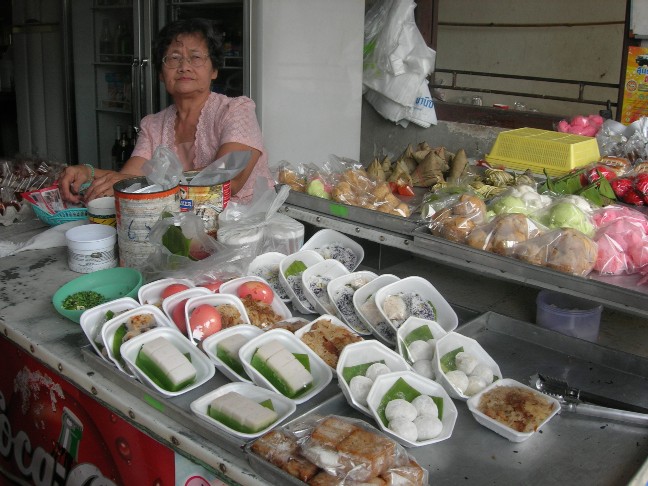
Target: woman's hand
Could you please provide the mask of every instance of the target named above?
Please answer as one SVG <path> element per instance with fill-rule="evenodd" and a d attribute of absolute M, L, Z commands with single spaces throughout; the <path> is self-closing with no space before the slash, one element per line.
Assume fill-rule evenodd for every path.
<path fill-rule="evenodd" d="M 81 186 L 88 181 L 89 181 L 92 176 L 92 168 L 85 165 L 75 165 L 66 167 L 59 175 L 58 182 L 59 190 L 63 199 L 68 202 L 77 203 L 81 203 Z"/>
<path fill-rule="evenodd" d="M 133 175 L 110 171 L 102 171 L 103 173 L 99 175 L 95 175 L 95 179 L 83 195 L 83 201 L 86 202 L 99 197 L 108 196 L 113 196 L 114 194 L 113 185 L 119 181 L 133 177 Z"/>

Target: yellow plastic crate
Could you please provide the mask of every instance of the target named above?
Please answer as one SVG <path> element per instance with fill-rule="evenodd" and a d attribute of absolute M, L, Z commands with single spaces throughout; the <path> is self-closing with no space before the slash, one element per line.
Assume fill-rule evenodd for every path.
<path fill-rule="evenodd" d="M 596 138 L 532 128 L 521 128 L 500 133 L 493 146 L 491 153 L 486 155 L 486 161 L 493 166 L 501 165 L 507 168 L 523 171 L 529 169 L 535 173 L 542 174 L 544 168 L 550 176 L 562 175 L 575 168 L 581 167 L 598 160 L 600 156 L 598 144 Z"/>

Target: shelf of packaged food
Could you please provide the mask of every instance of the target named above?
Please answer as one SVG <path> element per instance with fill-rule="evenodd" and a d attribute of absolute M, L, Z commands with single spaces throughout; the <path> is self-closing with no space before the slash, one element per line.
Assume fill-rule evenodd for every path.
<path fill-rule="evenodd" d="M 415 218 L 404 218 L 362 208 L 350 206 L 296 192 L 292 190 L 283 208 L 284 214 L 318 227 L 329 228 L 384 245 L 407 250 L 414 255 L 433 261 L 437 261 L 478 274 L 519 283 L 526 286 L 555 290 L 602 303 L 608 308 L 643 317 L 648 317 L 648 286 L 638 284 L 641 275 L 606 277 L 593 273 L 585 277 L 567 274 L 544 267 L 532 265 L 515 259 L 476 249 L 431 235 L 426 226 L 422 226 Z"/>

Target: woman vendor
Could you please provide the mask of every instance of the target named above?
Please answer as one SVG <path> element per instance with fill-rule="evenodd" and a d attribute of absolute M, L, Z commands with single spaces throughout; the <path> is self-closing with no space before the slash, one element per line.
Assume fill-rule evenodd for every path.
<path fill-rule="evenodd" d="M 173 100 L 173 104 L 160 112 L 144 117 L 141 122 L 141 130 L 131 157 L 119 172 L 92 168 L 91 164 L 68 166 L 59 176 L 59 189 L 64 199 L 75 203 L 113 194 L 113 185 L 120 180 L 143 175 L 142 167 L 152 156 L 157 146 L 164 145 L 172 149 L 182 163 L 185 170 L 199 170 L 228 153 L 236 151 L 251 151 L 251 157 L 247 165 L 231 182 L 232 199 L 244 202 L 251 198 L 256 179 L 262 177 L 272 184 L 260 128 L 256 118 L 254 101 L 246 97 L 231 98 L 211 91 L 211 84 L 217 77 L 222 61 L 222 43 L 209 21 L 201 19 L 189 19 L 172 22 L 162 28 L 153 46 L 155 63 L 160 78 Z"/>

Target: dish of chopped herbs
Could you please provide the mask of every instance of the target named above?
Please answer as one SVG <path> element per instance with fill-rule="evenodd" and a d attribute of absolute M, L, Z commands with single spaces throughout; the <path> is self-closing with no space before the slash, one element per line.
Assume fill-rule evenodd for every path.
<path fill-rule="evenodd" d="M 67 310 L 85 310 L 96 306 L 103 303 L 107 300 L 104 296 L 97 292 L 93 291 L 79 291 L 67 296 L 62 303 L 62 307 Z"/>

